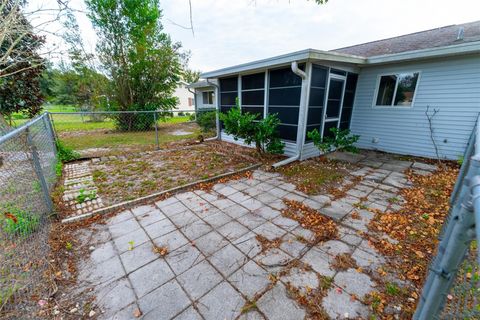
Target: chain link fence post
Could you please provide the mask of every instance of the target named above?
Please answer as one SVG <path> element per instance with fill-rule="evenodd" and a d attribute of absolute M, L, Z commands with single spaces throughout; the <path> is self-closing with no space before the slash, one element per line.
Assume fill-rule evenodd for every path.
<path fill-rule="evenodd" d="M 156 111 L 154 111 L 153 114 L 154 119 L 155 133 L 156 149 L 157 150 L 159 150 L 159 137 L 158 128 Z"/>
<path fill-rule="evenodd" d="M 34 167 L 34 169 L 40 182 L 41 187 L 48 210 L 51 212 L 53 211 L 53 203 L 50 197 L 49 189 L 45 177 L 43 173 L 41 164 L 37 149 L 32 140 L 30 128 L 26 128 L 27 139 L 27 143 L 30 149 L 32 156 L 32 160 Z"/>

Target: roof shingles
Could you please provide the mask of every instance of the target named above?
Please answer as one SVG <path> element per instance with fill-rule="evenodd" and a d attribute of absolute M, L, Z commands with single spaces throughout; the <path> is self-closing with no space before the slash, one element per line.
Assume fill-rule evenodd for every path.
<path fill-rule="evenodd" d="M 463 24 L 453 25 L 438 28 L 414 33 L 386 39 L 356 45 L 332 50 L 330 51 L 341 53 L 367 57 L 397 53 L 416 50 L 425 49 L 448 46 L 470 42 L 480 41 L 480 20 L 478 21 Z M 457 40 L 459 32 L 463 27 L 463 37 Z"/>

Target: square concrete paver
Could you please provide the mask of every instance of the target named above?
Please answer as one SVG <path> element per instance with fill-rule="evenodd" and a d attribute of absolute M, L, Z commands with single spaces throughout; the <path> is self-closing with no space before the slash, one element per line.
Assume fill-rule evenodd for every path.
<path fill-rule="evenodd" d="M 167 263 L 162 259 L 157 259 L 135 271 L 128 276 L 133 286 L 133 288 L 137 295 L 141 297 L 172 279 L 173 279 L 175 275 L 170 269 Z"/>
<path fill-rule="evenodd" d="M 191 268 L 196 264 L 204 260 L 204 257 L 199 250 L 190 244 L 186 244 L 172 252 L 168 253 L 165 259 L 169 265 L 176 275 L 179 275 L 187 270 Z"/>
<path fill-rule="evenodd" d="M 140 309 L 144 315 L 142 319 L 161 320 L 166 319 L 164 320 L 170 319 L 179 314 L 192 303 L 191 302 L 183 290 L 175 279 L 173 279 L 145 296 L 139 299 L 139 303 Z"/>
<path fill-rule="evenodd" d="M 205 259 L 199 263 L 179 276 L 177 279 L 182 286 L 187 292 L 190 297 L 194 300 L 198 299 L 222 281 L 222 277 Z"/>
<path fill-rule="evenodd" d="M 249 262 L 245 264 L 242 268 L 238 270 L 228 278 L 231 284 L 244 294 L 248 299 L 252 299 L 256 294 L 262 291 L 267 287 L 270 282 L 268 279 L 268 272 L 263 269 L 257 265 L 254 261 L 250 260 Z"/>
<path fill-rule="evenodd" d="M 243 253 L 230 244 L 213 254 L 209 259 L 212 264 L 226 277 L 230 275 L 238 269 L 244 264 L 245 264 L 248 259 Z"/>
<path fill-rule="evenodd" d="M 158 258 L 159 258 L 159 255 L 153 251 L 153 246 L 151 242 L 148 242 L 143 244 L 121 254 L 120 256 L 122 263 L 125 268 L 126 272 L 129 273 L 137 269 Z"/>
<path fill-rule="evenodd" d="M 287 296 L 287 292 L 285 287 L 282 283 L 277 283 L 274 287 L 262 296 L 257 302 L 257 306 L 262 313 L 270 320 L 291 320 L 304 319 L 306 314 L 304 310 L 298 306 L 298 304 Z"/>
<path fill-rule="evenodd" d="M 195 245 L 204 255 L 209 256 L 211 255 L 225 246 L 230 242 L 226 239 L 216 231 L 213 231 L 195 240 Z"/>
<path fill-rule="evenodd" d="M 163 219 L 165 220 L 162 220 L 147 226 L 145 229 L 146 232 L 152 239 L 157 238 L 164 235 L 177 229 L 174 224 L 173 224 L 167 219 Z"/>
<path fill-rule="evenodd" d="M 241 309 L 244 305 L 245 301 L 241 296 L 231 285 L 224 281 L 212 290 L 202 298 L 200 300 L 198 304 L 198 308 L 201 314 L 207 319 L 234 319 L 240 315 Z"/>
<path fill-rule="evenodd" d="M 188 243 L 189 241 L 180 231 L 176 230 L 167 234 L 154 239 L 153 241 L 155 245 L 163 247 L 167 247 L 169 252 L 171 252 L 184 245 Z"/>

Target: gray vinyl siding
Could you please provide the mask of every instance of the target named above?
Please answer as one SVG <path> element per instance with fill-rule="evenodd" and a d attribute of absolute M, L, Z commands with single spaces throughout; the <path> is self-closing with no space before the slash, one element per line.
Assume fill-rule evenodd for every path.
<path fill-rule="evenodd" d="M 435 158 L 435 152 L 428 127 L 428 122 L 425 112 L 429 104 L 431 113 L 435 109 L 439 110 L 433 121 L 434 137 L 439 148 L 440 158 L 457 159 L 463 154 L 477 116 L 480 111 L 480 55 L 405 64 L 395 64 L 373 67 L 367 67 L 362 69 L 359 76 L 355 98 L 351 126 L 352 133 L 360 135 L 360 139 L 357 145 L 362 148 L 379 150 L 387 152 Z M 392 72 L 397 73 L 404 71 L 421 71 L 413 106 L 409 108 L 378 108 L 372 107 L 378 75 Z M 373 138 L 379 138 L 378 143 L 373 143 Z"/>
<path fill-rule="evenodd" d="M 222 129 L 221 136 L 221 140 L 227 142 L 234 143 L 242 146 L 254 148 L 256 146 L 246 144 L 242 139 L 234 140 L 233 136 L 226 134 Z M 296 143 L 294 143 L 286 141 L 282 141 L 284 144 L 284 155 L 288 156 L 289 157 L 296 155 L 297 151 L 297 147 Z"/>

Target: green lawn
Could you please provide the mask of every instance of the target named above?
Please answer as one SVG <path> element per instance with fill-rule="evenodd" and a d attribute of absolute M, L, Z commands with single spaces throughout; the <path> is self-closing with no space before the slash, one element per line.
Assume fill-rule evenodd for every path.
<path fill-rule="evenodd" d="M 104 118 L 103 121 L 92 121 L 92 116 L 87 116 L 75 114 L 70 115 L 66 114 L 52 114 L 54 124 L 56 132 L 86 131 L 102 129 L 114 129 L 114 123 L 112 119 Z M 70 105 L 49 105 L 44 107 L 44 111 L 55 112 L 73 112 L 77 111 L 75 107 Z M 167 118 L 163 120 L 158 120 L 159 126 L 186 122 L 190 120 L 189 116 L 174 116 L 176 117 Z M 20 113 L 11 115 L 16 127 L 30 120 L 26 116 Z"/>

